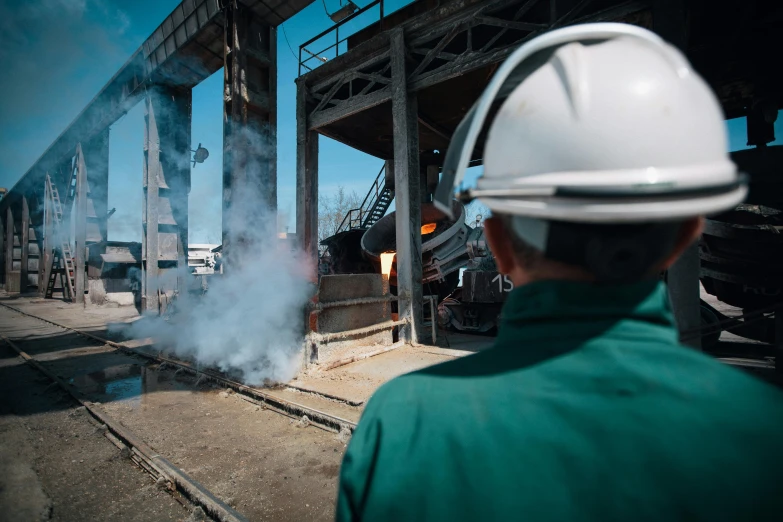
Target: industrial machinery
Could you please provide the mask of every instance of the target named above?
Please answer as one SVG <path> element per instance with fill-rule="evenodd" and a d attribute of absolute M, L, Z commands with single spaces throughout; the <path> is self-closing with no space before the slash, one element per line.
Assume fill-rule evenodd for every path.
<path fill-rule="evenodd" d="M 453 201 L 454 220 L 449 218 L 431 203 L 422 204 L 421 208 L 422 260 L 423 284 L 448 284 L 447 279 L 456 287 L 456 276 L 448 278 L 449 274 L 454 274 L 467 265 L 470 257 L 466 246 L 471 229 L 465 222 L 465 208 L 460 202 Z M 366 258 L 375 266 L 377 274 L 381 272 L 381 254 L 396 252 L 396 238 L 395 213 L 393 212 L 376 222 L 361 238 L 361 246 Z M 396 286 L 396 262 L 393 262 L 389 279 L 390 286 Z"/>
<path fill-rule="evenodd" d="M 706 291 L 724 303 L 742 310 L 741 318 L 729 318 L 702 300 L 702 322 L 707 329 L 703 338 L 703 347 L 708 348 L 716 343 L 722 329 L 743 337 L 772 344 L 776 341 L 773 313 L 783 307 L 783 274 L 779 268 L 783 253 L 783 146 L 762 147 L 734 152 L 732 158 L 740 169 L 750 175 L 750 191 L 745 203 L 733 210 L 707 220 L 700 246 L 701 270 L 701 282 Z"/>

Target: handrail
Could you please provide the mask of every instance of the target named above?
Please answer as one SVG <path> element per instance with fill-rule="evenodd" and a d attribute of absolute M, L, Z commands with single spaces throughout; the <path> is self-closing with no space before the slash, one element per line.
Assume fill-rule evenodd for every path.
<path fill-rule="evenodd" d="M 386 163 L 384 163 L 369 190 L 360 207 L 349 210 L 334 235 L 341 233 L 345 229 L 350 230 L 356 228 L 360 228 L 364 223 L 364 215 L 371 211 L 379 197 L 385 187 L 385 174 Z M 381 187 L 381 180 L 383 176 L 384 182 Z M 353 217 L 358 212 L 358 218 Z"/>
<path fill-rule="evenodd" d="M 383 29 L 384 11 L 384 0 L 374 0 L 369 4 L 350 15 L 306 42 L 299 47 L 299 66 L 298 75 L 301 76 L 303 67 L 310 71 L 314 69 L 305 64 L 314 59 L 321 61 L 326 61 L 320 56 L 335 47 L 335 59 L 339 54 L 339 45 L 355 34 L 354 33 L 346 37 L 341 40 L 339 36 L 339 28 L 359 16 L 376 6 L 380 5 L 380 16 L 379 21 L 381 30 Z M 305 48 L 333 31 L 335 32 L 335 43 L 328 46 L 320 51 L 314 53 Z M 303 60 L 302 58 L 303 51 L 311 56 Z"/>

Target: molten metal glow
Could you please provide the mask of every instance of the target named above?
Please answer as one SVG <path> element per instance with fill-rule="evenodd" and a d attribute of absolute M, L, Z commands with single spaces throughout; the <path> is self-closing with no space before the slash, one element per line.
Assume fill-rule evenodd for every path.
<path fill-rule="evenodd" d="M 422 235 L 426 235 L 431 233 L 434 232 L 437 226 L 436 223 L 431 223 L 423 225 L 422 225 L 421 229 L 421 233 Z"/>
<path fill-rule="evenodd" d="M 391 270 L 393 261 L 396 254 L 395 252 L 385 252 L 380 255 L 381 261 L 381 267 L 382 273 L 387 280 L 390 275 Z"/>

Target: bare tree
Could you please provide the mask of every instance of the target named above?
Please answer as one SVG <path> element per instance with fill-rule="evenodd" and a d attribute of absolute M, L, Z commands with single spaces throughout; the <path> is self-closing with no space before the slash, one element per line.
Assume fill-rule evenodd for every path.
<path fill-rule="evenodd" d="M 465 206 L 465 223 L 472 227 L 479 226 L 483 226 L 483 222 L 490 214 L 490 209 L 477 200 L 474 200 Z"/>
<path fill-rule="evenodd" d="M 353 209 L 358 209 L 362 200 L 358 194 L 354 191 L 347 193 L 343 186 L 338 186 L 337 190 L 331 197 L 327 196 L 321 196 L 319 200 L 319 220 L 318 224 L 319 242 L 337 233 L 340 226 L 348 213 Z"/>

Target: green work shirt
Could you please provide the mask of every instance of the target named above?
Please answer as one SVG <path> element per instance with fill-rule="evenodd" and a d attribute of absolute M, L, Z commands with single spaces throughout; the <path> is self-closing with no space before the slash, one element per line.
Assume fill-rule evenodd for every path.
<path fill-rule="evenodd" d="M 654 281 L 615 287 L 552 281 L 529 284 L 514 290 L 505 304 L 497 341 L 493 348 L 396 378 L 380 388 L 368 403 L 342 463 L 337 510 L 337 520 L 396 521 L 487 520 L 631 522 L 644 521 L 783 521 L 783 391 L 680 344 L 664 285 Z"/>

